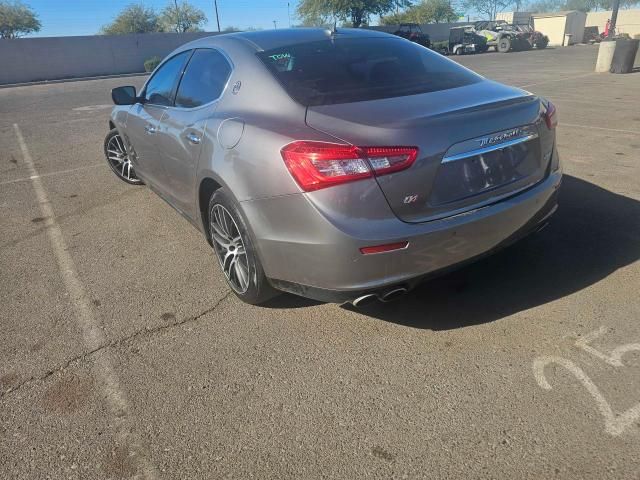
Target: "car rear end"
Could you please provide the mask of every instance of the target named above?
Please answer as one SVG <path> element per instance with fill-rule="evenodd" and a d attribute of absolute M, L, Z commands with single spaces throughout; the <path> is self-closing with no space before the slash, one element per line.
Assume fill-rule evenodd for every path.
<path fill-rule="evenodd" d="M 281 149 L 281 157 L 301 194 L 266 199 L 246 205 L 245 211 L 255 231 L 265 270 L 276 287 L 323 300 L 346 301 L 373 293 L 380 296 L 411 287 L 425 277 L 483 256 L 539 228 L 554 211 L 561 173 L 555 142 L 556 112 L 552 104 L 526 92 L 487 80 L 443 57 L 398 38 L 347 38 L 332 36 L 326 40 L 259 53 L 261 60 L 295 100 L 306 106 L 306 126 L 326 135 L 326 141 L 294 139 Z"/>

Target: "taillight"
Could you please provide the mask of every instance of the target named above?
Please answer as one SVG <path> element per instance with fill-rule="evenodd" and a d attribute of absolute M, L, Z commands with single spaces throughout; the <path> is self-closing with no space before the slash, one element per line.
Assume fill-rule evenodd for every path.
<path fill-rule="evenodd" d="M 556 108 L 551 101 L 547 101 L 546 111 L 544 117 L 546 124 L 549 129 L 553 129 L 557 127 L 558 121 Z"/>
<path fill-rule="evenodd" d="M 281 151 L 285 164 L 296 181 L 304 191 L 312 191 L 335 185 L 371 177 L 375 175 L 382 175 L 403 170 L 411 166 L 417 157 L 418 149 L 414 147 L 360 147 L 349 145 L 312 141 L 296 141 L 285 146 Z"/>

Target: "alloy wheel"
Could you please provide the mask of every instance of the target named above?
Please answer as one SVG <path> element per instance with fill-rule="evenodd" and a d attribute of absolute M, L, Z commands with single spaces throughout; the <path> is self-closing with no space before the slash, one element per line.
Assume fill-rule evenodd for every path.
<path fill-rule="evenodd" d="M 135 173 L 130 157 L 130 152 L 128 152 L 122 139 L 119 134 L 115 133 L 107 142 L 106 151 L 107 158 L 114 172 L 124 180 L 131 183 L 141 183 Z"/>
<path fill-rule="evenodd" d="M 234 219 L 227 209 L 222 204 L 215 204 L 211 210 L 210 215 L 210 219 L 211 235 L 216 253 L 224 273 L 230 285 L 237 293 L 242 294 L 248 290 L 250 281 L 250 268 L 244 241 L 237 225 Z"/>

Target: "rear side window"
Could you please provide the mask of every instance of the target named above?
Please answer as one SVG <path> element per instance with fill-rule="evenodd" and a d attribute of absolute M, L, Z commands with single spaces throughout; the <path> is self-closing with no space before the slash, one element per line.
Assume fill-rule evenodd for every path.
<path fill-rule="evenodd" d="M 173 101 L 173 91 L 179 76 L 182 72 L 182 68 L 191 51 L 186 51 L 176 55 L 164 63 L 155 73 L 147 84 L 145 91 L 145 98 L 148 103 L 166 106 L 172 105 Z"/>
<path fill-rule="evenodd" d="M 198 49 L 194 53 L 188 64 L 177 91 L 175 107 L 194 108 L 211 102 L 219 97 L 222 93 L 231 73 L 231 66 L 224 56 L 218 51 L 211 49 Z"/>
<path fill-rule="evenodd" d="M 397 38 L 338 38 L 293 45 L 258 53 L 259 57 L 292 97 L 303 105 L 311 106 L 344 103 L 412 95 L 454 88 L 478 82 L 481 77 L 438 54 L 416 44 Z"/>

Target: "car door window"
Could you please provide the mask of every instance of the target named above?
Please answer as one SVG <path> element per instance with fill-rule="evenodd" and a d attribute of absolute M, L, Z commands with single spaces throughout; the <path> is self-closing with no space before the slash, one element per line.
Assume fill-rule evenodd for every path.
<path fill-rule="evenodd" d="M 185 51 L 176 55 L 164 63 L 147 83 L 144 96 L 147 103 L 156 105 L 169 106 L 173 104 L 173 94 L 174 88 L 182 71 L 183 66 L 191 51 Z"/>
<path fill-rule="evenodd" d="M 219 51 L 211 49 L 198 49 L 194 53 L 189 62 L 179 85 L 175 101 L 175 107 L 192 108 L 204 105 L 213 101 L 220 97 L 231 73 L 231 65 Z"/>

